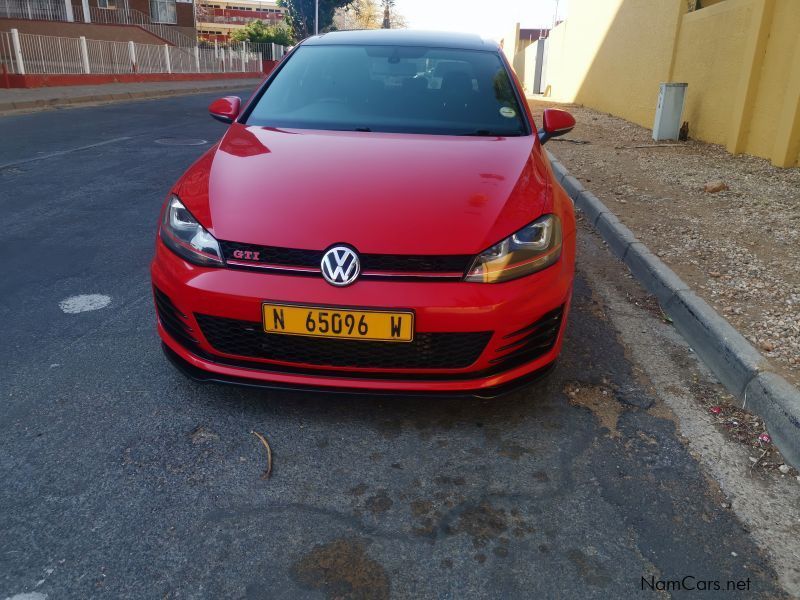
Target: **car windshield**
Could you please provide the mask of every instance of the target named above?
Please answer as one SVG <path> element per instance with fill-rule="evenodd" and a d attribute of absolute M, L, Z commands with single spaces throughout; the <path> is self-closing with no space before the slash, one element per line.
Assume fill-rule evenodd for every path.
<path fill-rule="evenodd" d="M 408 46 L 311 45 L 300 47 L 292 54 L 260 98 L 247 118 L 247 124 L 285 128 L 454 135 L 527 136 L 527 129 L 506 68 L 496 52 Z"/>

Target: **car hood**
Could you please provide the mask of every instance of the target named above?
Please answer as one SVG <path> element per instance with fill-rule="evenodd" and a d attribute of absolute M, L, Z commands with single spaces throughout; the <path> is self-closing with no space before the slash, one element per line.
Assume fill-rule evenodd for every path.
<path fill-rule="evenodd" d="M 365 253 L 410 254 L 476 254 L 552 209 L 547 170 L 534 136 L 499 138 L 271 129 L 233 124 L 220 142 L 189 170 L 176 190 L 189 209 L 217 239 L 264 245 L 321 250 L 335 243 L 346 243 Z"/>

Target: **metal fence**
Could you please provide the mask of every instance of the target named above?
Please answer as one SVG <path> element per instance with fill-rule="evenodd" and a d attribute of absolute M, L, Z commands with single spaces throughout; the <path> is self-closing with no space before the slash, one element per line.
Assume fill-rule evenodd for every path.
<path fill-rule="evenodd" d="M 260 53 L 265 60 L 271 60 L 280 61 L 286 53 L 286 47 L 277 44 L 265 43 L 248 43 L 248 49 Z"/>
<path fill-rule="evenodd" d="M 11 36 L 9 32 L 0 32 L 0 75 L 9 72 L 14 72 L 14 49 L 12 45 Z"/>
<path fill-rule="evenodd" d="M 289 49 L 281 45 L 270 43 L 261 43 L 243 42 L 248 51 L 260 54 L 263 60 L 268 60 L 281 61 Z M 219 52 L 233 48 L 237 50 L 240 48 L 242 43 L 210 41 L 202 41 L 198 44 L 201 49 L 212 49 Z"/>
<path fill-rule="evenodd" d="M 84 74 L 169 73 L 189 73 L 262 72 L 262 52 L 253 50 L 245 43 L 225 48 L 178 47 L 169 45 L 143 44 L 132 42 L 120 42 L 25 34 L 13 30 L 0 33 L 0 65 L 10 74 Z"/>

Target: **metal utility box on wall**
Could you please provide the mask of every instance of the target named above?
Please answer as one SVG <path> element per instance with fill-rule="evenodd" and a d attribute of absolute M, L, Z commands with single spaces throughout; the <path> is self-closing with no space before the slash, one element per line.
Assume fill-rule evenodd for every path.
<path fill-rule="evenodd" d="M 685 95 L 688 83 L 661 83 L 652 136 L 654 140 L 678 140 L 681 123 L 681 118 L 684 105 Z"/>
<path fill-rule="evenodd" d="M 546 40 L 547 39 L 541 38 L 534 44 L 536 44 L 533 89 L 533 93 L 538 94 L 542 94 L 542 78 Z"/>

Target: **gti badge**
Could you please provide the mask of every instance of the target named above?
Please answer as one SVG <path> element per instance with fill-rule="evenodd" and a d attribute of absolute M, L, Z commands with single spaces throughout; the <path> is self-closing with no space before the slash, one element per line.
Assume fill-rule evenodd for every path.
<path fill-rule="evenodd" d="M 357 278 L 360 272 L 360 262 L 358 256 L 355 251 L 348 247 L 344 246 L 335 246 L 324 253 L 321 263 L 321 271 L 324 278 L 327 282 L 335 286 L 346 286 L 354 282 Z"/>
<path fill-rule="evenodd" d="M 256 251 L 249 251 L 235 250 L 233 253 L 233 257 L 236 259 L 240 259 L 253 260 L 258 261 L 260 258 L 260 252 Z"/>

